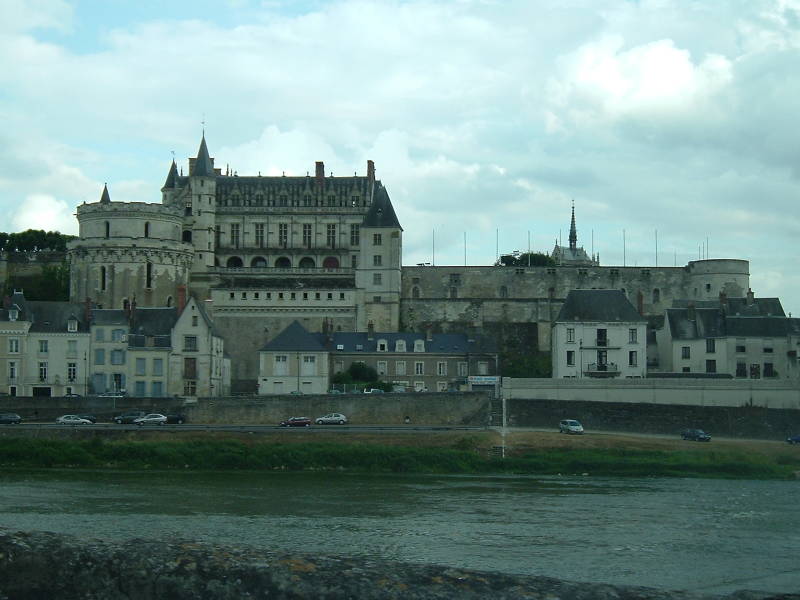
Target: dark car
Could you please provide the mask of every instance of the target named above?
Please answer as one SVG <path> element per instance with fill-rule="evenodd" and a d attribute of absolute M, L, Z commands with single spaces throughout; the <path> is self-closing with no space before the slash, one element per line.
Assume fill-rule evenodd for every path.
<path fill-rule="evenodd" d="M 311 425 L 311 420 L 307 417 L 291 417 L 286 420 L 279 423 L 279 426 L 284 427 L 307 427 Z"/>
<path fill-rule="evenodd" d="M 129 424 L 133 423 L 137 419 L 143 417 L 148 414 L 147 412 L 138 410 L 132 410 L 113 417 L 112 421 L 117 424 Z"/>
<path fill-rule="evenodd" d="M 186 422 L 186 418 L 184 414 L 178 413 L 171 413 L 166 415 L 168 424 L 182 424 Z"/>
<path fill-rule="evenodd" d="M 711 442 L 711 436 L 707 433 L 700 429 L 687 429 L 682 432 L 681 436 L 683 440 L 703 442 Z"/>
<path fill-rule="evenodd" d="M 22 419 L 18 414 L 14 413 L 2 413 L 0 416 L 0 424 L 17 424 L 21 423 Z"/>
<path fill-rule="evenodd" d="M 787 441 L 790 444 L 800 444 L 800 434 L 787 438 L 786 442 Z"/>

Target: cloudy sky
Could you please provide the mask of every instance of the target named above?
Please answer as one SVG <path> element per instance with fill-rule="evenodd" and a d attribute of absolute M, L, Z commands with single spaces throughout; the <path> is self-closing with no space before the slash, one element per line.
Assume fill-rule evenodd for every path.
<path fill-rule="evenodd" d="M 45 228 L 76 234 L 75 205 L 98 200 L 105 181 L 114 200 L 158 202 L 173 150 L 180 165 L 197 152 L 203 120 L 211 155 L 243 174 L 305 174 L 320 159 L 334 175 L 365 174 L 367 159 L 373 159 L 404 227 L 404 263 L 465 264 L 477 264 L 491 264 L 499 253 L 532 249 L 549 252 L 559 234 L 566 244 L 571 200 L 575 201 L 580 243 L 607 265 L 682 265 L 701 256 L 750 259 L 752 288 L 758 296 L 780 296 L 786 309 L 800 316 L 800 276 L 797 257 L 800 189 L 800 0 L 702 2 L 566 0 L 548 2 L 483 0 L 425 1 L 311 1 L 203 0 L 162 2 L 115 0 L 1 0 L 0 5 L 0 118 L 0 231 Z"/>

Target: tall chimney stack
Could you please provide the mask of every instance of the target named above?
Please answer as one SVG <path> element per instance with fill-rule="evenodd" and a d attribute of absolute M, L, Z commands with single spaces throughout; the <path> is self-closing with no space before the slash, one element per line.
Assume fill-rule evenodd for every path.
<path fill-rule="evenodd" d="M 324 161 L 316 161 L 315 176 L 317 185 L 323 188 L 324 184 Z"/>
<path fill-rule="evenodd" d="M 373 160 L 367 160 L 367 178 L 369 183 L 373 183 L 375 179 L 375 168 Z"/>
<path fill-rule="evenodd" d="M 178 294 L 177 303 L 177 313 L 179 317 L 182 313 L 186 304 L 186 285 L 179 285 L 177 288 L 177 296 Z"/>

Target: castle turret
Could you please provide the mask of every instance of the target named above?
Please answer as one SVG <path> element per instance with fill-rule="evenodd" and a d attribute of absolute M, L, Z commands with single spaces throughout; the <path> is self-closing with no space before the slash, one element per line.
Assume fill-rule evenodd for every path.
<path fill-rule="evenodd" d="M 177 166 L 174 159 L 173 159 L 165 182 L 161 189 L 162 193 L 162 204 L 171 204 L 175 197 L 177 179 L 178 175 Z"/>
<path fill-rule="evenodd" d="M 203 134 L 196 159 L 190 159 L 189 187 L 188 194 L 185 198 L 184 209 L 184 229 L 182 235 L 183 241 L 191 243 L 195 249 L 195 254 L 192 269 L 192 273 L 202 273 L 214 267 L 214 259 L 216 248 L 216 178 L 217 174 L 207 148 L 206 140 Z"/>
<path fill-rule="evenodd" d="M 378 331 L 396 331 L 399 326 L 399 306 L 401 282 L 402 230 L 385 187 L 375 181 L 375 190 L 371 205 L 361 226 L 360 253 L 361 260 L 356 270 L 356 287 L 363 295 L 363 310 L 358 313 L 357 326 L 359 331 L 366 331 L 371 324 Z"/>

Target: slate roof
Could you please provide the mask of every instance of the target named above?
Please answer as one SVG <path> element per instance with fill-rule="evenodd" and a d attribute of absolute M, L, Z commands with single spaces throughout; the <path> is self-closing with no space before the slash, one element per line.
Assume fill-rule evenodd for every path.
<path fill-rule="evenodd" d="M 632 322 L 646 322 L 647 320 L 637 312 L 635 308 L 620 290 L 573 290 L 569 292 L 558 316 L 555 322 L 611 322 L 615 321 Z"/>
<path fill-rule="evenodd" d="M 272 340 L 262 347 L 260 351 L 293 351 L 322 352 L 326 351 L 323 334 L 315 334 L 309 333 L 298 321 L 294 321 Z"/>
<path fill-rule="evenodd" d="M 785 337 L 792 333 L 800 333 L 800 324 L 797 323 L 798 319 L 791 319 L 781 316 L 727 316 L 718 305 L 716 308 L 694 308 L 694 319 L 689 318 L 690 310 L 685 308 L 673 308 L 666 311 L 673 339 L 685 340 L 726 337 Z"/>
<path fill-rule="evenodd" d="M 359 332 L 336 332 L 330 336 L 320 333 L 309 333 L 298 321 L 294 321 L 275 338 L 262 347 L 260 351 L 285 351 L 289 352 L 304 351 L 342 353 L 378 353 L 378 340 L 387 341 L 389 351 L 380 353 L 394 353 L 397 340 L 406 341 L 406 352 L 410 354 L 423 354 L 434 353 L 439 354 L 496 353 L 497 349 L 493 341 L 483 336 L 468 336 L 464 334 L 433 334 L 428 341 L 425 334 L 413 333 L 377 332 L 373 333 Z M 414 343 L 417 339 L 425 341 L 425 353 L 414 352 Z"/>
<path fill-rule="evenodd" d="M 385 186 L 377 185 L 372 204 L 363 221 L 363 227 L 392 228 L 398 228 L 402 230 Z"/>
<path fill-rule="evenodd" d="M 197 176 L 208 176 L 213 177 L 215 174 L 212 161 L 211 161 L 207 147 L 204 135 L 203 135 L 196 159 L 194 165 L 192 175 Z"/>
<path fill-rule="evenodd" d="M 109 203 L 111 202 L 110 197 L 108 190 L 107 185 L 104 184 L 104 186 L 100 201 L 102 203 Z"/>
<path fill-rule="evenodd" d="M 174 188 L 175 186 L 178 175 L 177 166 L 175 160 L 173 159 L 166 179 L 162 189 L 167 188 Z"/>
<path fill-rule="evenodd" d="M 132 325 L 130 331 L 135 334 L 149 336 L 170 335 L 178 317 L 176 307 L 162 308 L 137 308 L 133 311 Z"/>
<path fill-rule="evenodd" d="M 756 297 L 748 304 L 748 298 L 727 298 L 724 303 L 725 312 L 730 316 L 786 316 L 779 298 L 762 298 Z M 719 308 L 723 306 L 719 300 L 693 300 L 679 299 L 673 301 L 673 308 L 685 308 L 692 304 L 699 308 Z"/>
<path fill-rule="evenodd" d="M 68 329 L 68 321 L 73 317 L 77 322 L 77 332 L 89 332 L 89 326 L 85 319 L 85 304 L 79 303 L 56 301 L 32 301 L 26 300 L 22 292 L 15 291 L 9 299 L 9 307 L 0 309 L 0 321 L 9 321 L 9 310 L 15 306 L 18 310 L 17 321 L 31 322 L 29 332 L 67 333 Z"/>

